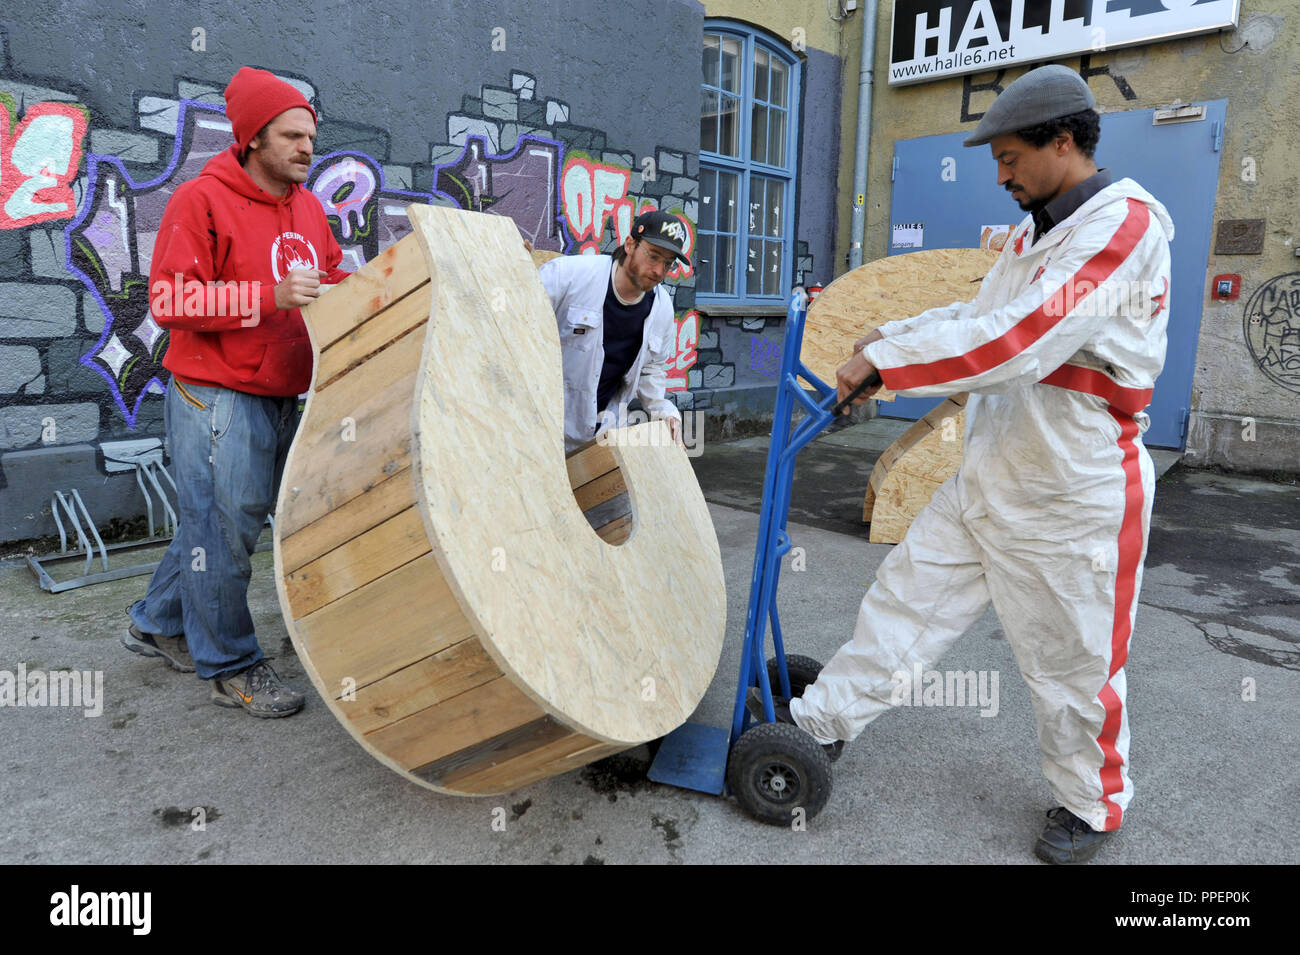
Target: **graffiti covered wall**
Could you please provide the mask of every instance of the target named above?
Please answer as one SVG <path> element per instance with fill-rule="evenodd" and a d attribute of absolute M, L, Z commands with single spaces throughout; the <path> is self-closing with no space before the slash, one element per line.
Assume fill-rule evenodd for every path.
<path fill-rule="evenodd" d="M 407 232 L 405 208 L 412 203 L 436 203 L 508 216 L 536 247 L 572 254 L 608 250 L 627 235 L 636 213 L 654 207 L 681 217 L 693 247 L 698 209 L 699 66 L 703 8 L 696 0 L 658 0 L 639 12 L 578 0 L 558 13 L 540 6 L 455 0 L 439 6 L 435 23 L 421 4 L 397 2 L 386 17 L 289 24 L 264 0 L 228 0 L 224 4 L 180 3 L 125 28 L 124 4 L 65 0 L 53 6 L 40 32 L 8 13 L 0 15 L 0 541 L 54 534 L 49 503 L 53 491 L 79 488 L 98 524 L 144 511 L 134 475 L 137 459 L 161 458 L 168 335 L 148 314 L 147 278 L 154 240 L 168 198 L 232 140 L 221 90 L 241 64 L 268 68 L 303 91 L 321 117 L 315 160 L 306 186 L 322 204 L 352 270 Z M 668 278 L 679 325 L 670 392 L 681 408 L 734 408 L 730 395 L 770 390 L 782 323 L 771 318 L 711 317 L 696 310 L 692 269 L 680 265 Z M 795 282 L 812 282 L 817 250 L 799 240 Z M 824 188 L 806 216 L 819 243 L 824 236 Z M 238 29 L 239 23 L 262 23 L 265 30 Z"/>
<path fill-rule="evenodd" d="M 84 457 L 98 450 L 106 473 L 129 470 L 137 456 L 159 450 L 160 402 L 169 375 L 161 364 L 169 338 L 149 314 L 147 286 L 149 264 L 162 213 L 172 192 L 231 142 L 230 126 L 215 99 L 220 88 L 201 90 L 187 81 L 172 100 L 141 98 L 141 125 L 152 132 L 117 131 L 116 153 L 100 152 L 87 143 L 89 109 L 79 103 L 47 99 L 31 104 L 15 82 L 3 81 L 10 91 L 0 108 L 6 194 L 0 202 L 9 247 L 5 270 L 0 374 L 5 376 L 0 406 L 0 446 L 6 451 L 80 445 Z M 678 172 L 662 181 L 639 175 L 632 194 L 634 154 L 600 149 L 606 136 L 587 130 L 579 150 L 545 125 L 533 125 L 506 144 L 481 116 L 432 152 L 430 162 L 397 167 L 361 150 L 341 150 L 318 157 L 305 187 L 320 200 L 344 254 L 343 267 L 353 270 L 410 231 L 405 209 L 411 203 L 436 203 L 510 216 L 535 247 L 573 253 L 600 251 L 627 237 L 635 213 L 661 207 L 691 224 L 697 184 L 685 175 L 686 154 L 664 148 L 655 151 L 657 167 Z M 686 372 L 695 364 L 699 317 L 689 307 L 688 288 L 678 284 L 680 350 L 674 361 L 676 391 L 686 388 Z M 529 112 L 537 80 L 516 71 L 511 92 L 482 88 L 487 109 Z M 165 156 L 163 171 L 150 176 L 134 158 Z M 677 284 L 690 279 L 690 269 L 680 265 L 669 277 Z M 551 119 L 569 118 L 563 104 L 551 101 Z"/>

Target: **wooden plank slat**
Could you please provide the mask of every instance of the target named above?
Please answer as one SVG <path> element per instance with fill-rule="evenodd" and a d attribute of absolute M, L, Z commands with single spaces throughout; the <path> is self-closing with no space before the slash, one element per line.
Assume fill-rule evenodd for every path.
<path fill-rule="evenodd" d="M 293 623 L 298 638 L 332 696 L 346 678 L 362 688 L 398 670 L 471 637 L 472 631 L 430 552 Z"/>
<path fill-rule="evenodd" d="M 283 571 L 291 572 L 414 505 L 415 489 L 411 469 L 407 467 L 375 485 L 312 523 L 281 539 Z"/>
<path fill-rule="evenodd" d="M 506 761 L 515 760 L 544 746 L 575 735 L 572 730 L 548 715 L 475 744 L 414 770 L 415 775 L 439 785 L 451 785 L 458 777 L 464 778 Z"/>
<path fill-rule="evenodd" d="M 316 370 L 316 389 L 319 391 L 336 384 L 345 374 L 385 348 L 404 335 L 416 333 L 428 320 L 431 294 L 427 282 L 414 290 L 333 343 L 321 353 Z"/>
<path fill-rule="evenodd" d="M 480 686 L 365 735 L 369 743 L 409 770 L 432 763 L 441 758 L 541 718 L 545 714 L 509 680 L 503 677 Z"/>
<path fill-rule="evenodd" d="M 585 765 L 627 749 L 627 745 L 597 742 L 580 734 L 575 733 L 538 749 L 533 753 L 489 767 L 478 772 L 449 779 L 442 784 L 457 791 L 472 795 L 487 795 L 516 790 L 542 779 Z"/>
<path fill-rule="evenodd" d="M 630 514 L 615 520 L 596 529 L 596 533 L 609 544 L 616 545 L 623 543 L 631 534 L 633 527 L 633 519 Z"/>
<path fill-rule="evenodd" d="M 575 489 L 574 493 L 579 509 L 585 511 L 619 495 L 627 492 L 627 484 L 621 472 L 614 470 Z"/>
<path fill-rule="evenodd" d="M 302 310 L 315 347 L 322 352 L 334 342 L 370 319 L 373 315 L 404 296 L 428 280 L 428 269 L 419 243 L 413 235 L 409 235 L 368 262 L 336 287 Z"/>
<path fill-rule="evenodd" d="M 355 700 L 343 701 L 343 708 L 357 730 L 368 733 L 497 678 L 502 674 L 477 639 L 470 638 L 397 671 L 356 691 Z"/>
<path fill-rule="evenodd" d="M 412 440 L 409 417 L 422 343 L 417 336 L 407 336 L 347 376 L 350 385 L 345 389 L 332 388 L 311 395 L 302 427 L 294 442 L 294 460 L 302 463 L 287 473 L 277 517 L 281 536 L 286 538 L 409 466 Z"/>
<path fill-rule="evenodd" d="M 614 456 L 612 446 L 592 443 L 574 452 L 566 458 L 566 467 L 571 487 L 577 488 L 611 471 L 616 470 L 618 466 Z"/>
<path fill-rule="evenodd" d="M 302 618 L 316 610 L 430 551 L 430 544 L 418 509 L 413 507 L 285 576 L 291 611 L 295 618 Z"/>

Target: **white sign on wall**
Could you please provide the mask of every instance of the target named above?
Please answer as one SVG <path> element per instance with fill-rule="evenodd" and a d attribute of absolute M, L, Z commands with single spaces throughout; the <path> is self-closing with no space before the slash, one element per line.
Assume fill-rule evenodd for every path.
<path fill-rule="evenodd" d="M 896 0 L 893 13 L 889 75 L 889 85 L 903 85 L 1024 64 L 1234 27 L 1238 21 L 1240 0 Z"/>
<path fill-rule="evenodd" d="M 924 247 L 924 222 L 914 222 L 912 223 L 894 223 L 892 227 L 892 235 L 891 248 L 896 249 L 919 249 Z"/>

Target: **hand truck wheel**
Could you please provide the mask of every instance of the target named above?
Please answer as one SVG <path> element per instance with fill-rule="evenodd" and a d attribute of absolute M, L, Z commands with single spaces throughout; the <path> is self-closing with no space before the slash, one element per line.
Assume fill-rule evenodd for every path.
<path fill-rule="evenodd" d="M 727 783 L 745 811 L 760 821 L 774 826 L 789 826 L 815 817 L 828 802 L 831 790 L 831 767 L 829 758 L 814 738 L 794 725 L 779 723 L 764 723 L 753 726 L 738 739 L 732 750 L 727 769 Z"/>

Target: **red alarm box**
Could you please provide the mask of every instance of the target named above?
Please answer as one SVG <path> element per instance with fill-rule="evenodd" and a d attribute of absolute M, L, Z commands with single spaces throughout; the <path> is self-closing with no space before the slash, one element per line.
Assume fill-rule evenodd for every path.
<path fill-rule="evenodd" d="M 1233 301 L 1239 298 L 1241 282 L 1241 276 L 1234 274 L 1222 274 L 1213 277 L 1211 291 L 1211 299 L 1218 301 Z"/>

